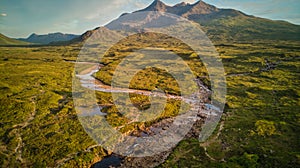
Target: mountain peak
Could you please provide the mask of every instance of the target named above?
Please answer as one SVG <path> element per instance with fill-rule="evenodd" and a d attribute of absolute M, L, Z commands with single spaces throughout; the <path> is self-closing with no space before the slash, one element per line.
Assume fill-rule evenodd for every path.
<path fill-rule="evenodd" d="M 192 6 L 203 7 L 209 7 L 207 6 L 211 7 L 215 7 L 214 6 L 207 3 L 201 0 L 198 1 L 191 5 L 194 5 Z"/>
<path fill-rule="evenodd" d="M 141 11 L 155 11 L 166 12 L 166 11 L 169 6 L 168 6 L 161 1 L 159 0 L 154 0 L 152 4 L 146 8 Z"/>
<path fill-rule="evenodd" d="M 206 3 L 201 0 L 199 0 L 199 1 L 192 5 L 192 7 L 190 11 L 188 12 L 191 14 L 208 14 L 219 11 L 220 10 L 216 7 L 212 5 Z"/>
<path fill-rule="evenodd" d="M 154 0 L 152 4 L 165 4 L 160 0 Z"/>
<path fill-rule="evenodd" d="M 35 33 L 31 33 L 33 34 L 29 35 L 28 39 L 31 38 L 37 37 L 39 35 Z"/>
<path fill-rule="evenodd" d="M 160 16 L 159 14 L 155 15 L 146 12 L 155 11 L 164 12 L 179 16 L 195 22 L 203 27 L 209 38 L 217 41 L 228 40 L 241 40 L 262 39 L 299 39 L 297 35 L 299 35 L 299 26 L 292 25 L 288 23 L 279 22 L 247 15 L 240 11 L 233 9 L 228 9 L 218 8 L 201 0 L 192 4 L 188 3 L 179 3 L 173 6 L 166 5 L 159 0 L 154 0 L 149 6 L 144 9 L 133 12 L 132 16 L 122 17 L 107 24 L 106 27 L 112 30 L 123 30 L 136 32 L 137 31 L 143 31 L 144 27 L 159 28 L 167 27 L 174 24 L 173 20 L 177 18 L 172 16 L 164 15 Z M 139 15 L 133 15 L 138 12 L 144 12 Z M 282 32 L 282 27 L 286 27 L 286 31 Z M 276 37 L 278 33 L 283 35 L 282 36 Z M 266 22 L 269 24 L 264 24 Z"/>
<path fill-rule="evenodd" d="M 208 14 L 212 13 L 217 12 L 220 10 L 214 6 L 208 4 L 200 0 L 193 4 L 191 4 L 184 2 L 179 3 L 173 6 L 169 6 L 164 3 L 160 0 L 154 0 L 149 6 L 142 10 L 139 11 L 155 11 L 172 13 L 180 16 L 187 17 L 190 15 Z"/>
<path fill-rule="evenodd" d="M 188 5 L 186 2 L 182 2 L 180 3 L 173 6 L 174 7 L 180 7 Z"/>

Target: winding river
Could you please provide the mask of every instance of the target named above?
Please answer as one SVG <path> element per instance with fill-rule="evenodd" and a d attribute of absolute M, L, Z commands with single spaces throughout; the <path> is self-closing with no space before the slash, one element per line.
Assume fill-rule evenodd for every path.
<path fill-rule="evenodd" d="M 201 100 L 199 105 L 199 97 L 203 97 L 203 95 L 207 96 L 212 93 L 209 89 L 200 82 L 196 80 L 199 87 L 200 92 L 196 94 L 189 98 L 180 96 L 165 94 L 142 90 L 131 89 L 125 88 L 114 88 L 108 85 L 103 84 L 101 81 L 97 80 L 93 77 L 93 74 L 99 71 L 102 66 L 101 64 L 93 63 L 85 63 L 83 62 L 79 64 L 88 64 L 91 66 L 80 73 L 76 74 L 76 77 L 80 79 L 80 85 L 86 88 L 97 91 L 103 92 L 128 93 L 132 93 L 150 96 L 154 94 L 154 96 L 158 96 L 165 97 L 170 99 L 174 99 L 181 100 L 192 105 L 193 109 L 196 110 L 198 115 L 186 120 L 192 120 L 194 121 L 201 120 L 203 116 L 218 115 L 219 109 L 216 107 L 206 102 L 209 99 Z M 124 158 L 119 157 L 114 154 L 105 158 L 101 161 L 93 165 L 93 167 L 105 167 L 116 166 L 115 164 L 119 165 L 123 160 Z M 165 124 L 175 120 L 169 119 L 164 120 L 168 121 L 163 124 L 157 124 L 152 125 L 149 129 L 153 132 L 159 132 L 163 130 L 166 125 Z M 94 115 L 107 115 L 101 111 L 102 107 L 100 105 L 100 112 L 98 107 L 87 113 L 89 116 Z M 148 136 L 150 135 L 144 132 L 140 136 Z M 159 121 L 163 123 L 165 121 Z M 177 124 L 182 124 L 181 122 Z M 109 164 L 112 163 L 112 165 Z"/>

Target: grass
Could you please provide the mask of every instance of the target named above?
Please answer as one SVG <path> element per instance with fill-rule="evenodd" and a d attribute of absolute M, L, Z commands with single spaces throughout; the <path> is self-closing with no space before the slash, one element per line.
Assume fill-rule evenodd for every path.
<path fill-rule="evenodd" d="M 177 116 L 180 112 L 180 107 L 182 107 L 184 112 L 189 109 L 189 105 L 179 100 L 169 99 L 168 98 L 165 106 L 162 111 L 158 114 L 154 113 L 155 115 L 144 116 L 147 118 L 147 121 L 142 122 L 130 122 L 132 121 L 121 114 L 125 112 L 130 113 L 130 108 L 126 111 L 119 111 L 115 105 L 113 105 L 113 101 L 112 97 L 110 93 L 96 92 L 96 96 L 99 104 L 105 106 L 101 112 L 107 113 L 106 120 L 111 126 L 115 128 L 119 128 L 119 131 L 123 133 L 131 133 L 137 130 L 142 130 L 146 127 L 148 127 L 155 123 L 164 119 Z M 149 97 L 144 95 L 135 94 L 131 93 L 130 95 L 130 100 L 123 101 L 122 103 L 127 104 L 132 104 L 140 110 L 146 110 L 151 107 L 151 103 Z M 127 95 L 125 94 L 119 94 L 119 97 Z"/>
<path fill-rule="evenodd" d="M 10 37 L 7 37 L 0 33 L 0 46 L 7 45 L 29 45 L 30 43 L 25 42 L 9 38 Z"/>
<path fill-rule="evenodd" d="M 73 153 L 79 152 L 94 144 L 84 131 L 77 119 L 72 100 L 71 93 L 71 81 L 74 69 L 74 64 L 62 61 L 62 59 L 76 57 L 76 54 L 72 53 L 72 47 L 46 47 L 44 48 L 0 48 L 1 52 L 0 61 L 0 72 L 1 76 L 0 89 L 1 126 L 0 130 L 1 138 L 0 144 L 1 148 L 0 155 L 0 164 L 4 167 L 36 167 L 55 166 L 58 161 Z M 74 165 L 90 164 L 94 158 L 93 156 L 91 160 L 85 159 L 80 162 L 76 161 Z M 94 156 L 100 155 L 98 151 L 95 151 L 90 154 Z M 70 54 L 64 53 L 67 50 Z M 80 153 L 77 157 L 81 158 Z M 104 152 L 101 156 L 106 154 Z M 33 115 L 32 119 L 29 118 Z"/>
<path fill-rule="evenodd" d="M 209 86 L 208 73 L 204 65 L 188 46 L 183 44 L 180 40 L 172 38 L 168 36 L 160 34 L 154 33 L 142 33 L 144 34 L 131 36 L 121 41 L 108 51 L 106 55 L 101 59 L 101 63 L 105 65 L 99 72 L 95 74 L 95 77 L 100 80 L 107 85 L 111 85 L 114 72 L 117 67 L 122 59 L 129 56 L 134 52 L 138 52 L 138 50 L 145 49 L 149 47 L 154 48 L 160 48 L 165 50 L 170 51 L 178 56 L 187 63 L 187 64 L 191 69 L 192 73 L 197 77 L 202 77 L 205 84 Z M 153 90 L 157 88 L 167 93 L 178 95 L 180 94 L 180 89 L 174 77 L 164 70 L 159 68 L 151 67 L 151 65 L 158 64 L 152 60 L 161 60 L 162 64 L 168 67 L 176 67 L 177 74 L 184 74 L 181 72 L 185 71 L 184 66 L 176 65 L 176 61 L 171 53 L 167 53 L 162 51 L 158 51 L 151 59 L 142 54 L 131 57 L 137 58 L 138 56 L 138 60 L 143 60 L 143 63 L 147 63 L 149 67 L 144 68 L 137 73 L 131 80 L 130 83 L 129 88 L 144 90 Z M 135 63 L 127 63 L 123 65 L 121 71 L 131 71 L 135 69 L 140 64 L 133 62 Z M 120 81 L 119 85 L 123 85 L 127 79 L 125 75 Z M 182 81 L 190 81 L 188 78 Z"/>
<path fill-rule="evenodd" d="M 297 134 L 300 122 L 298 113 L 299 103 L 299 81 L 296 76 L 299 72 L 299 50 L 283 47 L 277 48 L 274 43 L 261 45 L 262 44 L 235 44 L 232 46 L 217 47 L 221 55 L 227 74 L 246 73 L 242 76 L 235 76 L 227 77 L 227 82 L 228 88 L 226 109 L 222 118 L 224 126 L 218 138 L 207 140 L 211 143 L 207 148 L 207 152 L 213 159 L 207 157 L 193 165 L 197 167 L 297 167 L 299 164 L 299 139 Z M 161 167 L 177 167 L 188 156 L 182 155 L 175 157 L 172 154 Z M 203 151 L 203 145 L 192 142 L 187 140 L 185 145 L 179 144 L 174 151 L 179 150 L 184 151 L 197 146 L 199 151 Z M 264 59 L 268 59 L 272 62 L 278 62 L 277 67 L 273 70 L 263 72 L 257 71 L 264 66 Z M 189 158 L 203 158 L 203 153 L 191 152 Z M 291 42 L 288 46 L 297 46 L 297 44 Z M 256 66 L 252 63 L 256 62 Z"/>
<path fill-rule="evenodd" d="M 263 43 L 259 41 L 255 43 L 216 44 L 217 50 L 221 55 L 227 76 L 228 93 L 226 106 L 222 120 L 225 126 L 220 131 L 216 130 L 213 136 L 208 140 L 209 144 L 206 148 L 196 139 L 188 139 L 179 143 L 165 162 L 158 167 L 297 167 L 300 163 L 300 143 L 298 134 L 300 130 L 299 99 L 299 54 L 299 44 L 291 41 Z M 86 167 L 110 154 L 99 146 L 89 150 L 85 150 L 95 144 L 91 138 L 86 134 L 77 118 L 72 99 L 72 77 L 74 73 L 74 65 L 71 61 L 75 61 L 80 48 L 76 46 L 59 47 L 0 48 L 0 72 L 1 76 L 0 87 L 0 108 L 1 112 L 0 129 L 0 163 L 2 167 L 53 167 L 61 164 L 65 167 Z M 130 87 L 148 90 L 154 89 L 142 82 L 136 82 L 138 78 L 143 80 L 147 78 L 151 81 L 161 78 L 160 82 L 154 82 L 154 86 L 174 94 L 178 94 L 177 86 L 170 81 L 174 80 L 162 70 L 158 69 L 148 68 L 136 75 Z M 141 128 L 152 122 L 127 124 L 126 118 L 122 117 L 113 105 L 110 93 L 96 92 L 98 104 L 106 105 L 107 119 L 114 127 L 124 126 L 122 132 L 126 132 Z M 95 76 L 108 84 L 111 74 L 119 59 L 123 58 L 133 51 L 125 40 L 122 44 L 123 48 L 113 48 L 102 62 L 106 66 Z M 207 74 L 201 63 L 194 64 L 193 55 L 186 46 L 180 45 L 169 48 L 160 42 L 158 46 L 167 48 L 177 53 L 190 65 L 197 76 L 206 76 Z M 179 102 L 169 100 L 166 108 L 160 119 L 178 115 Z M 144 109 L 149 108 L 149 97 L 131 94 L 131 100 L 137 108 Z M 266 67 L 266 61 L 276 64 L 275 69 L 267 71 L 260 71 Z M 133 40 L 132 42 L 142 46 L 149 42 L 142 43 Z M 168 37 L 160 39 L 168 41 Z M 147 35 L 156 38 L 154 34 Z M 205 84 L 209 85 L 208 79 Z"/>

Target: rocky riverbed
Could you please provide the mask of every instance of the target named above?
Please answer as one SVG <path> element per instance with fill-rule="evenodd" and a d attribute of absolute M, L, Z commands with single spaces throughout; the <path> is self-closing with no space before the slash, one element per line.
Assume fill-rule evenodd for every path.
<path fill-rule="evenodd" d="M 192 122 L 193 124 L 191 128 L 185 136 L 184 138 L 198 138 L 200 134 L 201 128 L 207 116 L 213 115 L 217 115 L 218 111 L 218 108 L 210 104 L 209 98 L 211 93 L 211 91 L 198 80 L 195 80 L 200 88 L 199 93 L 195 93 L 194 99 L 201 99 L 200 101 L 196 101 L 190 98 L 172 95 L 167 95 L 168 98 L 170 98 L 182 100 L 192 105 L 192 109 L 196 115 L 190 116 L 182 120 L 174 120 L 177 118 L 167 118 L 155 123 L 148 127 L 142 127 L 137 130 L 133 131 L 129 133 L 130 136 L 139 137 L 151 137 L 159 134 L 164 131 L 169 129 L 172 124 L 179 125 L 186 124 L 186 122 Z M 126 156 L 124 157 L 113 153 L 109 156 L 91 166 L 95 168 L 102 167 L 100 168 L 109 167 L 154 167 L 164 162 L 172 151 L 173 147 L 168 150 L 152 156 L 140 157 L 130 157 Z M 104 84 L 100 81 L 96 80 L 92 75 L 99 70 L 99 66 L 101 69 L 101 65 L 97 64 L 89 66 L 91 67 L 76 75 L 80 80 L 82 86 L 86 88 L 92 89 L 103 92 L 108 92 L 133 93 L 146 95 L 150 95 L 153 93 L 149 91 L 120 88 L 113 88 L 110 86 Z M 101 112 L 102 107 L 100 107 L 95 109 L 95 111 L 89 114 L 97 115 L 101 113 L 101 115 L 105 115 L 105 113 Z"/>

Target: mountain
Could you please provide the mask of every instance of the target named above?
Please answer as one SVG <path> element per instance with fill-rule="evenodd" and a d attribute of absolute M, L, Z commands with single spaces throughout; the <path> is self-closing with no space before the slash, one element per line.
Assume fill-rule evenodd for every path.
<path fill-rule="evenodd" d="M 261 40 L 300 40 L 300 26 L 296 25 L 283 21 L 276 21 L 257 17 L 248 15 L 240 11 L 233 9 L 222 9 L 206 3 L 201 0 L 193 4 L 183 2 L 170 7 L 159 0 L 155 0 L 154 2 L 144 9 L 132 13 L 142 12 L 153 11 L 165 12 L 177 15 L 183 17 L 200 24 L 202 28 L 206 33 L 211 40 L 216 41 L 238 41 Z M 115 29 L 117 27 L 124 28 L 124 25 L 129 25 L 133 23 L 126 23 L 126 21 L 120 21 L 124 15 L 130 15 L 128 14 L 124 14 L 118 19 L 118 22 L 114 21 L 105 26 L 111 29 Z M 121 24 L 123 25 L 116 25 Z"/>
<path fill-rule="evenodd" d="M 183 17 L 199 24 L 210 39 L 214 42 L 229 42 L 242 41 L 273 40 L 293 40 L 300 41 L 300 26 L 284 21 L 277 21 L 253 16 L 234 9 L 226 9 L 218 8 L 212 5 L 208 4 L 201 0 L 193 4 L 186 3 L 184 2 L 171 6 L 165 4 L 159 0 L 155 0 L 146 8 L 136 11 L 131 14 L 126 12 L 117 19 L 104 26 L 110 30 L 124 30 L 135 24 L 134 22 L 135 16 L 128 20 L 124 19 L 130 15 L 140 12 L 154 11 L 165 12 L 177 15 Z M 150 24 L 154 22 L 162 22 L 162 19 L 147 15 L 149 16 L 143 17 L 144 21 L 138 20 L 139 23 L 144 22 L 144 25 Z M 86 40 L 93 32 L 98 29 L 88 31 L 72 42 L 81 42 Z"/>
<path fill-rule="evenodd" d="M 13 39 L 6 36 L 0 33 L 0 45 L 28 45 L 29 43 Z"/>
<path fill-rule="evenodd" d="M 43 44 L 47 44 L 55 42 L 69 41 L 75 38 L 79 37 L 79 35 L 70 34 L 56 33 L 52 33 L 45 35 L 38 35 L 34 33 L 27 38 L 21 38 L 17 40 L 19 40 L 32 43 Z"/>
<path fill-rule="evenodd" d="M 214 6 L 207 4 L 202 1 L 198 1 L 197 3 L 193 4 L 186 3 L 184 2 L 177 4 L 173 6 L 169 6 L 165 4 L 161 1 L 159 0 L 155 0 L 151 5 L 144 9 L 138 11 L 136 12 L 151 11 L 157 11 L 170 13 L 189 18 L 189 16 L 201 14 L 208 14 L 216 12 L 220 11 L 219 10 L 219 9 Z"/>
<path fill-rule="evenodd" d="M 94 40 L 89 38 L 93 35 L 93 38 L 95 38 L 96 41 L 99 40 L 100 37 L 102 41 L 108 41 L 106 42 L 117 40 L 115 39 L 123 38 L 120 34 L 105 27 L 98 27 L 96 28 L 88 31 L 83 34 L 82 35 L 75 38 L 70 41 L 72 43 L 76 43 L 86 41 L 88 38 L 90 41 Z"/>
<path fill-rule="evenodd" d="M 140 10 L 137 12 L 142 11 L 156 11 L 167 12 L 168 8 L 170 8 L 170 7 L 166 5 L 162 2 L 158 0 L 155 0 L 151 5 L 146 8 L 142 10 Z"/>

